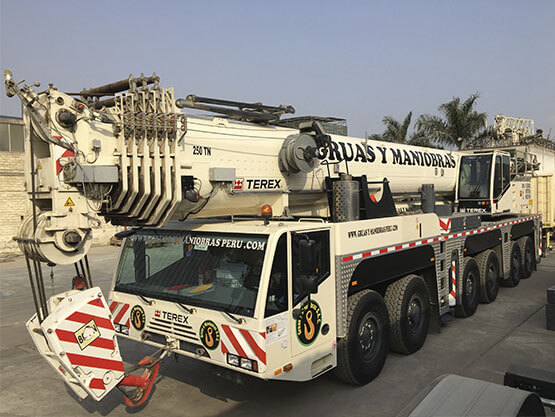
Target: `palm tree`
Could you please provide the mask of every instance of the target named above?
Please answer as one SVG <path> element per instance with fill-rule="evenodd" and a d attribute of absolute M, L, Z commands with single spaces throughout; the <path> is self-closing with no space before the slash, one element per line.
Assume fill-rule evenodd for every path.
<path fill-rule="evenodd" d="M 450 101 L 439 106 L 439 111 L 444 114 L 444 118 L 432 115 L 425 114 L 420 116 L 417 122 L 417 131 L 422 133 L 434 141 L 440 144 L 455 146 L 460 150 L 466 143 L 471 141 L 480 134 L 485 127 L 487 117 L 486 113 L 480 113 L 474 110 L 474 106 L 480 94 L 477 93 L 472 95 L 465 101 L 461 104 L 460 98 L 455 97 Z"/>
<path fill-rule="evenodd" d="M 418 130 L 412 134 L 408 142 L 406 142 L 410 145 L 435 148 L 435 147 L 431 142 L 429 138 L 424 132 Z"/>
<path fill-rule="evenodd" d="M 413 133 L 409 136 L 408 132 L 412 117 L 412 111 L 408 113 L 402 123 L 398 121 L 391 116 L 386 116 L 381 120 L 386 127 L 385 131 L 381 134 L 373 134 L 368 137 L 369 139 L 376 140 L 399 143 L 407 143 L 411 145 L 422 146 L 432 146 L 428 138 L 424 134 L 423 132 L 418 131 Z"/>
<path fill-rule="evenodd" d="M 407 139 L 408 129 L 409 128 L 412 116 L 412 111 L 410 111 L 401 124 L 391 116 L 386 116 L 381 120 L 386 127 L 386 129 L 382 135 L 383 140 L 390 142 L 402 143 L 406 143 Z"/>

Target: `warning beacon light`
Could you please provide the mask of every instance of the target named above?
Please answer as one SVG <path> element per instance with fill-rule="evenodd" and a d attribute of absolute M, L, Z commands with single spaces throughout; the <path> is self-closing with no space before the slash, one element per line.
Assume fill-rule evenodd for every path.
<path fill-rule="evenodd" d="M 261 207 L 261 215 L 264 219 L 264 223 L 266 226 L 269 222 L 269 221 L 273 214 L 271 205 L 267 204 L 266 204 Z"/>

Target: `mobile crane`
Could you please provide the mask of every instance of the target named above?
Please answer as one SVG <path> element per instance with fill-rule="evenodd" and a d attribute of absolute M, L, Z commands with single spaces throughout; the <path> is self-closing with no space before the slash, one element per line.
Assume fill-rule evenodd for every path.
<path fill-rule="evenodd" d="M 409 355 L 422 347 L 429 331 L 440 331 L 440 317 L 454 311 L 458 317 L 472 316 L 480 302 L 493 302 L 500 284 L 514 286 L 531 275 L 541 255 L 540 215 L 513 215 L 510 209 L 526 205 L 529 183 L 525 177 L 510 177 L 510 155 L 496 151 L 455 152 L 328 134 L 324 118 L 280 118 L 295 111 L 291 106 L 269 106 L 192 96 L 175 100 L 173 89 L 161 89 L 157 75 L 134 77 L 76 93 L 64 93 L 51 86 L 42 92 L 14 80 L 11 71 L 5 71 L 6 94 L 21 98 L 25 128 L 25 174 L 30 213 L 16 238 L 26 258 L 36 313 L 26 324 L 30 335 L 41 354 L 79 397 L 100 400 L 113 388 L 135 387 L 124 399 L 130 407 L 144 403 L 151 389 L 161 359 L 169 353 L 181 354 L 234 371 L 264 379 L 307 381 L 335 368 L 336 376 L 352 384 L 367 384 L 380 373 L 390 349 Z M 99 288 L 92 285 L 87 254 L 99 214 L 113 224 L 131 227 L 120 235 L 124 240 L 108 303 Z M 40 264 L 75 264 L 74 289 L 46 300 Z M 160 349 L 139 363 L 140 376 L 124 368 L 116 336 L 129 338 Z M 213 112 L 216 116 L 184 114 L 182 107 Z"/>

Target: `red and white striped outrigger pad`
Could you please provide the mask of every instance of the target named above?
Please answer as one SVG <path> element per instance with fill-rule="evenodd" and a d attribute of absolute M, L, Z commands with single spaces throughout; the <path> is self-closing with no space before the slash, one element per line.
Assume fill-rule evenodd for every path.
<path fill-rule="evenodd" d="M 85 392 L 97 401 L 101 399 L 111 390 L 117 386 L 124 376 L 124 368 L 107 304 L 99 288 L 95 287 L 84 291 L 68 292 L 65 297 L 58 303 L 60 295 L 53 297 L 50 302 L 52 312 L 41 324 L 42 331 L 47 340 L 50 352 L 40 352 L 45 356 L 49 356 L 56 361 L 49 361 L 54 366 L 54 362 L 60 364 L 57 368 L 68 384 L 79 394 L 74 386 L 77 382 Z"/>

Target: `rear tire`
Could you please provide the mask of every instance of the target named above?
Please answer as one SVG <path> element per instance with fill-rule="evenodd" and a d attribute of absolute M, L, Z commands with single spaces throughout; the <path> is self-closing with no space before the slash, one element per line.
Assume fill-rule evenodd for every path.
<path fill-rule="evenodd" d="M 480 298 L 480 272 L 475 259 L 471 257 L 465 259 L 462 277 L 457 282 L 456 304 L 455 311 L 457 317 L 465 318 L 472 316 L 475 312 L 478 306 Z"/>
<path fill-rule="evenodd" d="M 475 258 L 478 265 L 480 276 L 480 301 L 483 303 L 491 303 L 496 299 L 498 292 L 500 283 L 499 264 L 498 258 L 494 250 L 489 249 L 481 253 Z"/>
<path fill-rule="evenodd" d="M 531 238 L 528 236 L 524 236 L 517 241 L 521 254 L 521 267 L 522 265 L 521 273 L 521 279 L 525 279 L 530 277 L 534 269 L 535 263 L 535 257 L 534 250 Z"/>
<path fill-rule="evenodd" d="M 347 335 L 337 343 L 338 350 L 337 365 L 335 373 L 338 378 L 348 383 L 356 385 L 363 385 L 373 380 L 380 372 L 384 365 L 389 349 L 390 337 L 389 318 L 388 311 L 382 296 L 377 292 L 369 290 L 364 290 L 349 297 L 348 303 L 347 326 Z"/>
<path fill-rule="evenodd" d="M 520 246 L 514 241 L 511 242 L 510 259 L 510 264 L 509 277 L 501 283 L 508 287 L 516 287 L 520 281 L 522 265 L 521 266 L 522 259 L 521 255 Z"/>
<path fill-rule="evenodd" d="M 426 284 L 422 277 L 415 275 L 409 275 L 395 282 L 388 286 L 384 299 L 388 309 L 390 321 L 391 337 L 391 350 L 401 353 L 410 354 L 419 350 L 425 342 L 428 333 L 430 321 L 430 299 L 428 289 Z"/>

